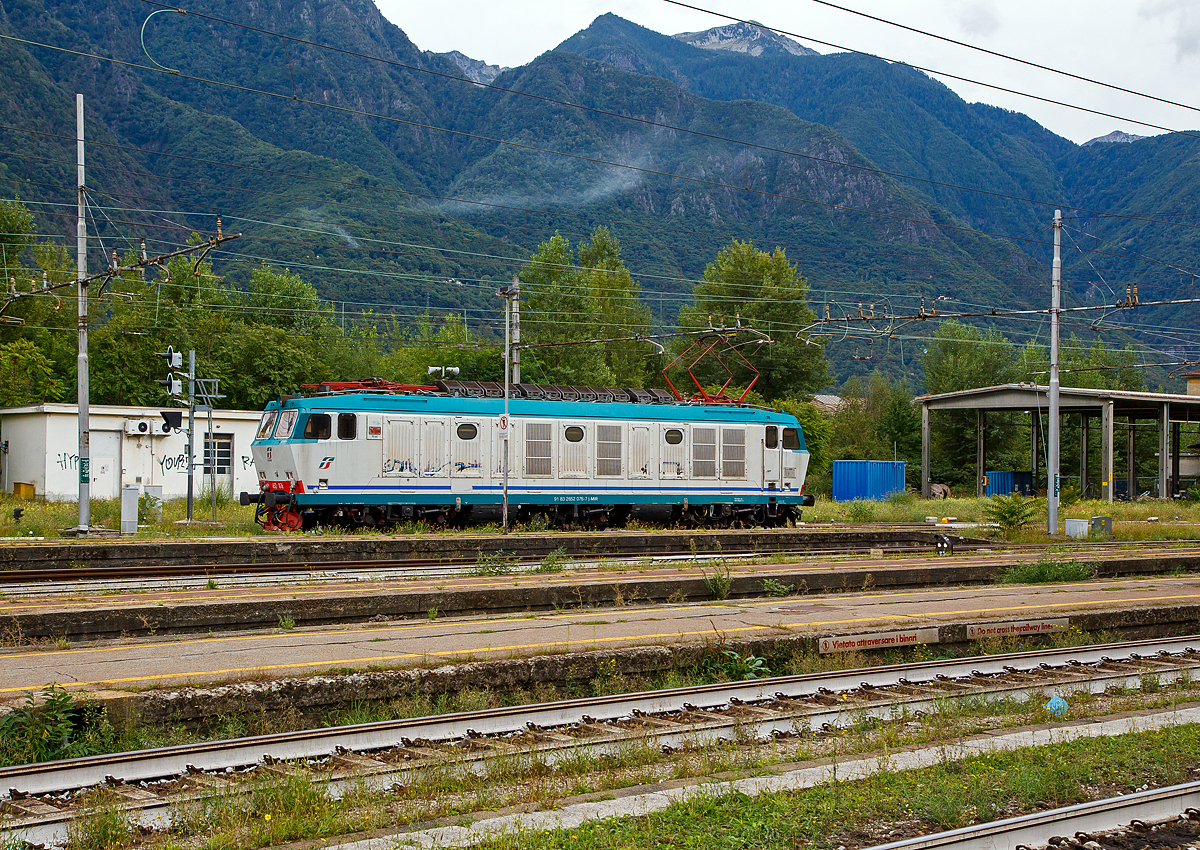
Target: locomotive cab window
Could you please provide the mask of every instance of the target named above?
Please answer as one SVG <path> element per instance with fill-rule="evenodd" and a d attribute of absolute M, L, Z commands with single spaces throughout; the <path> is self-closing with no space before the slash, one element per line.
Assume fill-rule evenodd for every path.
<path fill-rule="evenodd" d="M 458 424 L 456 431 L 457 436 L 460 440 L 467 441 L 474 440 L 478 434 L 478 430 L 476 425 L 468 423 Z"/>
<path fill-rule="evenodd" d="M 309 416 L 306 422 L 303 434 L 305 439 L 328 440 L 331 436 L 331 417 L 329 414 L 315 413 Z"/>
<path fill-rule="evenodd" d="M 798 450 L 800 447 L 799 437 L 797 429 L 791 428 L 784 428 L 783 433 L 783 448 L 787 450 Z"/>
<path fill-rule="evenodd" d="M 678 445 L 682 443 L 683 439 L 683 434 L 681 430 L 677 429 L 670 429 L 665 432 L 664 436 L 665 442 L 671 445 Z"/>
<path fill-rule="evenodd" d="M 278 415 L 278 411 L 266 411 L 262 418 L 256 436 L 256 440 L 269 439 Z"/>
<path fill-rule="evenodd" d="M 778 445 L 778 427 L 773 425 L 765 427 L 765 448 L 770 449 L 775 449 Z"/>
<path fill-rule="evenodd" d="M 569 442 L 576 443 L 581 442 L 584 438 L 585 433 L 583 428 L 578 426 L 570 426 L 565 429 L 564 434 L 565 439 Z"/>
<path fill-rule="evenodd" d="M 357 416 L 353 413 L 340 413 L 338 416 L 338 438 L 342 440 L 352 440 L 356 439 L 357 433 Z"/>

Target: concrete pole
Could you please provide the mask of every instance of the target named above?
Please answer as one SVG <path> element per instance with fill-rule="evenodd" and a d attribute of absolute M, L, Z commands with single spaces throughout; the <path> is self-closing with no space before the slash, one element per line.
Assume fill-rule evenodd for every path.
<path fill-rule="evenodd" d="M 1053 221 L 1054 249 L 1052 273 L 1051 331 L 1049 394 L 1048 475 L 1047 497 L 1048 503 L 1047 532 L 1052 535 L 1058 535 L 1058 514 L 1060 491 L 1060 420 L 1059 333 L 1061 274 L 1061 235 L 1062 219 L 1060 210 L 1056 210 Z"/>
<path fill-rule="evenodd" d="M 87 231 L 86 224 L 84 114 L 84 99 L 81 93 L 76 95 L 77 129 L 77 266 L 78 310 L 77 396 L 78 418 L 78 520 L 77 535 L 87 536 L 90 528 L 90 450 L 88 328 L 87 278 Z"/>

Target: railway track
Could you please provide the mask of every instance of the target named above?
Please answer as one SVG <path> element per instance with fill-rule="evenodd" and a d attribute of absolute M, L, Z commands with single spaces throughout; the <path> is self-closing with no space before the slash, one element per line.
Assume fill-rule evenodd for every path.
<path fill-rule="evenodd" d="M 875 846 L 869 850 L 922 850 L 927 847 L 948 850 L 992 850 L 999 847 L 1010 847 L 1022 850 L 1048 846 L 1054 847 L 1123 848 L 1134 846 L 1165 848 L 1176 846 L 1193 847 L 1200 830 L 1200 782 L 1192 782 L 1061 808 Z"/>
<path fill-rule="evenodd" d="M 387 789 L 415 771 L 446 763 L 481 773 L 494 758 L 523 752 L 552 763 L 581 753 L 615 752 L 635 741 L 665 748 L 691 748 L 718 741 L 753 741 L 823 732 L 875 718 L 913 717 L 957 698 L 1024 698 L 1032 694 L 1080 692 L 1136 687 L 1149 675 L 1162 685 L 1200 672 L 1200 636 L 928 662 L 611 696 L 235 739 L 0 769 L 3 815 L 0 819 L 0 842 L 15 836 L 34 843 L 60 843 L 84 789 L 106 785 L 142 823 L 164 822 L 175 803 L 234 791 L 249 778 L 304 771 L 336 796 L 351 786 Z"/>

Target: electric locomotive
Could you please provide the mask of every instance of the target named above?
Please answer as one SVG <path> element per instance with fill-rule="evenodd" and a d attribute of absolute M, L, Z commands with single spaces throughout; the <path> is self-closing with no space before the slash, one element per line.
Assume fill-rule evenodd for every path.
<path fill-rule="evenodd" d="M 256 518 L 268 528 L 300 529 L 319 525 L 384 526 L 416 518 L 435 523 L 462 523 L 483 512 L 494 514 L 507 492 L 510 515 L 521 521 L 542 514 L 553 527 L 603 527 L 621 524 L 632 512 L 655 506 L 680 522 L 696 525 L 782 525 L 813 500 L 802 493 L 809 457 L 797 418 L 777 411 L 741 405 L 686 403 L 661 390 L 513 385 L 506 423 L 501 384 L 441 380 L 434 386 L 400 385 L 374 380 L 320 385 L 311 396 L 285 398 L 267 405 L 251 448 L 261 491 L 241 494 L 242 504 L 257 504 Z"/>

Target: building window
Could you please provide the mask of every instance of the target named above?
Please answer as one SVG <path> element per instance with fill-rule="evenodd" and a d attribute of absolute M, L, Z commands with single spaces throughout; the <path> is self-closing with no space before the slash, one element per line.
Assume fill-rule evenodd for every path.
<path fill-rule="evenodd" d="M 217 434 L 204 433 L 203 475 L 213 475 L 215 463 L 215 474 L 219 476 L 227 476 L 231 473 L 233 435 Z"/>
<path fill-rule="evenodd" d="M 338 438 L 342 440 L 352 440 L 356 439 L 357 433 L 357 416 L 353 413 L 340 413 L 338 416 Z"/>

